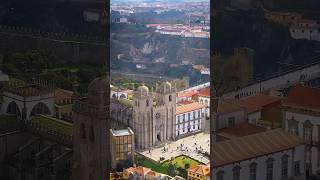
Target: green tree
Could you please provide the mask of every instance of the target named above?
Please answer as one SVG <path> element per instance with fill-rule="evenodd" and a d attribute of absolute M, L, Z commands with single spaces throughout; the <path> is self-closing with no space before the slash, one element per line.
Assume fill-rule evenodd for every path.
<path fill-rule="evenodd" d="M 176 172 L 175 167 L 171 162 L 168 166 L 168 175 L 172 176 L 172 177 L 176 176 Z"/>

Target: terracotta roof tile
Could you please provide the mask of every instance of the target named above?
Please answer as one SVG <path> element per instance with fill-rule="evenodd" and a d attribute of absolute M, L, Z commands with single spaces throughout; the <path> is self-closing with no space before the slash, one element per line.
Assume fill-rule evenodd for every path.
<path fill-rule="evenodd" d="M 307 87 L 300 85 L 293 87 L 289 92 L 287 98 L 285 98 L 283 102 L 283 106 L 288 107 L 300 108 L 303 109 L 315 111 L 320 111 L 320 90 L 319 88 L 315 88 Z"/>
<path fill-rule="evenodd" d="M 211 161 L 211 165 L 217 167 L 249 159 L 285 150 L 290 149 L 301 144 L 303 144 L 303 140 L 300 138 L 289 134 L 285 132 L 281 129 L 274 129 L 276 130 L 271 130 L 264 132 L 246 136 L 224 141 L 218 142 L 213 144 L 213 149 L 212 153 L 213 161 Z"/>
<path fill-rule="evenodd" d="M 198 92 L 197 90 L 194 90 L 190 91 L 182 92 L 184 91 L 180 92 L 178 92 L 177 95 L 178 99 L 180 97 L 191 97 L 199 93 Z"/>
<path fill-rule="evenodd" d="M 140 166 L 136 167 L 131 167 L 126 169 L 126 171 L 130 172 L 131 173 L 136 173 L 145 175 L 147 173 L 151 171 L 151 169 Z"/>
<path fill-rule="evenodd" d="M 188 169 L 189 172 L 205 176 L 210 176 L 210 165 L 198 165 L 194 167 Z"/>
<path fill-rule="evenodd" d="M 211 97 L 210 96 L 210 87 L 205 87 L 207 88 L 200 89 L 199 92 L 199 96 Z"/>
<path fill-rule="evenodd" d="M 205 108 L 205 106 L 197 102 L 195 102 L 188 104 L 184 104 L 176 107 L 176 114 L 180 114 L 196 110 L 200 109 Z"/>
<path fill-rule="evenodd" d="M 72 99 L 76 98 L 76 96 L 73 91 L 71 91 L 63 89 L 57 88 L 55 91 L 55 100 L 59 100 L 57 101 L 67 99 Z"/>
<path fill-rule="evenodd" d="M 233 138 L 245 136 L 254 134 L 264 132 L 266 131 L 266 128 L 257 126 L 252 124 L 250 124 L 246 122 L 244 122 L 229 128 L 226 128 L 219 130 L 219 135 L 232 139 Z"/>
<path fill-rule="evenodd" d="M 222 114 L 223 113 L 228 113 L 233 112 L 242 111 L 245 109 L 240 106 L 236 104 L 232 103 L 228 102 L 230 101 L 220 100 L 218 104 L 217 111 L 217 112 Z"/>
<path fill-rule="evenodd" d="M 262 94 L 256 94 L 258 95 L 247 97 L 248 98 L 236 99 L 228 99 L 225 101 L 236 104 L 246 109 L 247 112 L 250 113 L 261 110 L 263 106 L 279 101 L 279 103 L 282 99 L 281 97 L 273 96 Z"/>

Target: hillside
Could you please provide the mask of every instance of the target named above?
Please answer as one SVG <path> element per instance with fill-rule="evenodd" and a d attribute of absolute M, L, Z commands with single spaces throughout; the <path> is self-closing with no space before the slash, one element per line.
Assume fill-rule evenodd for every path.
<path fill-rule="evenodd" d="M 191 64 L 202 64 L 209 67 L 209 62 L 210 44 L 209 39 L 195 38 L 184 38 L 177 36 L 162 35 L 154 32 L 152 30 L 140 25 L 135 25 L 113 24 L 111 27 L 111 69 L 125 71 L 137 71 L 131 68 L 136 64 L 143 64 L 147 66 L 144 73 L 148 73 L 181 77 L 190 74 L 190 69 Z M 183 62 L 190 65 L 186 67 L 175 68 L 175 71 L 179 71 L 180 68 L 182 72 L 175 73 L 174 76 L 170 70 L 170 65 L 174 64 L 181 65 Z"/>

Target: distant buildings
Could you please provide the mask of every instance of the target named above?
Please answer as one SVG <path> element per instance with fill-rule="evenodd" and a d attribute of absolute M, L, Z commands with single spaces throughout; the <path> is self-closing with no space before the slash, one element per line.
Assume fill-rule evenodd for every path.
<path fill-rule="evenodd" d="M 185 37 L 205 38 L 209 38 L 210 36 L 209 26 L 192 26 L 180 24 L 149 24 L 145 26 L 149 28 L 153 28 L 157 29 L 154 31 L 157 32 L 161 34 L 178 36 Z"/>
<path fill-rule="evenodd" d="M 303 140 L 297 137 L 284 132 L 280 129 L 273 130 L 219 142 L 212 144 L 212 155 L 211 166 L 213 167 L 212 178 L 214 180 L 228 180 L 232 179 L 237 180 L 259 180 L 263 179 L 270 180 L 274 179 L 303 178 L 305 173 L 305 161 Z"/>
<path fill-rule="evenodd" d="M 308 20 L 302 20 L 298 21 L 290 26 L 290 33 L 292 38 L 295 39 L 304 39 L 309 40 L 320 41 L 320 21 Z"/>
<path fill-rule="evenodd" d="M 125 129 L 119 130 L 116 130 L 110 129 L 111 136 L 110 137 L 111 161 L 111 165 L 112 169 L 114 169 L 118 171 L 124 169 L 122 168 L 127 168 L 133 166 L 134 162 L 135 149 L 134 148 L 134 135 L 133 131 L 129 128 Z"/>

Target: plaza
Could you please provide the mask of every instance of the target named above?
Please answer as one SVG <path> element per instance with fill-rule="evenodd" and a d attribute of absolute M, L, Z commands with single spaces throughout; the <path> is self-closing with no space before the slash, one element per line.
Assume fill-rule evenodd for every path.
<path fill-rule="evenodd" d="M 175 157 L 181 155 L 185 155 L 197 160 L 202 163 L 207 164 L 210 162 L 209 158 L 202 154 L 205 152 L 210 153 L 210 135 L 211 134 L 202 132 L 197 134 L 186 137 L 179 139 L 176 141 L 168 142 L 163 145 L 159 147 L 154 147 L 149 150 L 147 150 L 140 152 L 143 155 L 156 161 L 159 161 L 161 157 L 161 162 Z"/>

